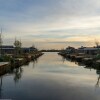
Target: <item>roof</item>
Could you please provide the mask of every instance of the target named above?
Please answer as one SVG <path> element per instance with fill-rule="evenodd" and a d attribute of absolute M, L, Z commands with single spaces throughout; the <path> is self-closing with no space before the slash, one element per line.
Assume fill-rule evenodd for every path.
<path fill-rule="evenodd" d="M 4 45 L 2 46 L 0 46 L 0 48 L 5 49 L 14 49 L 14 46 L 12 45 L 6 45 L 8 46 Z"/>
<path fill-rule="evenodd" d="M 3 48 L 14 48 L 14 46 L 13 45 L 9 45 L 5 46 L 7 45 L 3 45 L 1 46 L 0 45 L 0 49 L 2 47 Z"/>
<path fill-rule="evenodd" d="M 82 48 L 78 48 L 78 50 L 96 50 L 100 49 L 100 48 L 90 47 L 80 47 Z"/>
<path fill-rule="evenodd" d="M 38 50 L 36 48 L 28 47 L 24 47 L 21 49 L 26 50 Z"/>
<path fill-rule="evenodd" d="M 84 48 L 84 50 L 98 50 L 98 48 L 88 47 L 89 48 Z"/>

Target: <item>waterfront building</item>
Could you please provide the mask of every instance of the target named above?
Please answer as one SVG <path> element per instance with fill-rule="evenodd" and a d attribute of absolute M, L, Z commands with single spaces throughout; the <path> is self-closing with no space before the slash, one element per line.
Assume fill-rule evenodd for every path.
<path fill-rule="evenodd" d="M 83 47 L 83 46 L 77 49 L 78 54 L 79 53 L 82 53 L 92 55 L 96 55 L 98 52 L 100 48 L 96 47 Z"/>
<path fill-rule="evenodd" d="M 2 45 L 1 47 L 0 45 L 1 54 L 14 54 L 14 51 L 15 49 L 13 45 Z"/>
<path fill-rule="evenodd" d="M 0 45 L 1 54 L 14 54 L 15 52 L 15 47 L 12 45 L 2 45 L 1 47 Z M 25 48 L 21 48 L 21 51 L 24 53 L 29 53 L 37 51 L 37 49 L 32 47 L 23 47 Z"/>
<path fill-rule="evenodd" d="M 22 50 L 23 53 L 31 53 L 37 51 L 37 48 L 33 47 L 23 47 Z"/>

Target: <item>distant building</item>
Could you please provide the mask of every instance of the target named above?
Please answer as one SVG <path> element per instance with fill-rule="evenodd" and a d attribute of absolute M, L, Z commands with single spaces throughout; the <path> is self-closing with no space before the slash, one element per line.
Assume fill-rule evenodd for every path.
<path fill-rule="evenodd" d="M 77 51 L 79 52 L 77 53 L 82 53 L 92 55 L 96 55 L 98 52 L 100 48 L 94 47 L 83 47 L 83 45 L 80 49 L 79 47 Z"/>
<path fill-rule="evenodd" d="M 29 53 L 37 51 L 37 48 L 31 47 L 24 47 L 23 49 L 22 47 L 22 52 L 25 53 Z"/>
<path fill-rule="evenodd" d="M 77 53 L 84 53 L 84 48 L 87 48 L 82 46 L 81 47 L 77 49 Z"/>
<path fill-rule="evenodd" d="M 14 54 L 15 52 L 15 47 L 12 45 L 2 45 L 4 46 L 0 46 L 0 50 L 1 54 Z M 27 47 L 25 48 L 21 48 L 22 51 L 20 52 L 27 53 L 33 52 L 37 51 L 37 49 L 33 47 Z"/>
<path fill-rule="evenodd" d="M 4 46 L 0 46 L 1 55 L 2 54 L 13 54 L 15 49 L 13 45 L 2 45 Z"/>

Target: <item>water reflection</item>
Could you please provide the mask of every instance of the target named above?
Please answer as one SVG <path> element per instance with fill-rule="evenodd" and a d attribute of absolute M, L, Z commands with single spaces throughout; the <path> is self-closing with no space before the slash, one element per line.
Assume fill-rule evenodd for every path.
<path fill-rule="evenodd" d="M 3 77 L 1 75 L 0 80 L 0 99 L 2 96 L 2 81 Z"/>
<path fill-rule="evenodd" d="M 16 84 L 21 78 L 23 70 L 22 67 L 18 67 L 20 68 L 16 68 L 13 73 L 14 73 L 15 77 L 14 75 L 14 80 Z"/>
<path fill-rule="evenodd" d="M 64 63 L 66 60 L 66 58 L 62 56 L 62 62 Z"/>
<path fill-rule="evenodd" d="M 100 98 L 100 94 L 99 96 L 100 91 L 99 86 L 100 75 L 100 71 L 99 67 L 94 67 L 94 68 L 90 66 L 81 66 L 81 64 L 75 64 L 75 62 L 69 60 L 57 55 L 57 53 L 45 53 L 40 59 L 36 59 L 36 60 L 29 63 L 20 67 L 14 69 L 10 71 L 5 75 L 2 76 L 0 80 L 0 98 L 6 99 L 19 100 L 74 100 L 89 100 L 87 99 L 94 100 L 99 100 Z M 95 93 L 95 88 L 98 88 L 98 91 L 96 92 Z M 90 70 L 91 68 L 91 72 Z"/>
<path fill-rule="evenodd" d="M 40 58 L 37 58 L 33 60 L 33 69 L 35 66 L 38 62 L 38 59 Z"/>
<path fill-rule="evenodd" d="M 92 65 L 84 67 L 90 69 L 91 72 L 91 68 L 92 69 L 96 70 L 97 77 L 97 81 L 95 87 L 98 88 L 99 88 L 100 80 L 100 68 L 98 66 L 94 65 Z"/>
<path fill-rule="evenodd" d="M 100 82 L 100 67 L 99 67 L 96 65 L 91 65 L 93 64 L 89 65 L 86 65 L 82 62 L 77 62 L 70 59 L 66 58 L 62 56 L 62 60 L 63 62 L 68 61 L 71 62 L 73 62 L 79 66 L 82 66 L 87 69 L 90 69 L 91 72 L 92 69 L 96 70 L 97 78 L 96 84 L 95 87 L 98 88 L 99 88 Z M 67 63 L 68 66 L 68 62 Z"/>

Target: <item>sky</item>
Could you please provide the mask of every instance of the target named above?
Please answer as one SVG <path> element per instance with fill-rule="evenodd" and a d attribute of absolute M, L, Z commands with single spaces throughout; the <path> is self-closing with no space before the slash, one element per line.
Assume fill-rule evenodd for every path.
<path fill-rule="evenodd" d="M 20 38 L 24 47 L 32 46 L 34 44 L 37 48 L 44 49 L 61 49 L 67 47 L 68 45 L 76 47 L 78 47 L 82 45 L 85 46 L 91 46 L 95 45 L 95 40 L 99 41 L 100 37 L 100 0 L 0 0 L 0 28 L 2 28 L 3 32 L 3 43 L 7 45 L 13 44 L 15 39 L 15 37 L 20 40 Z"/>

